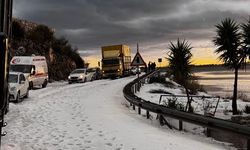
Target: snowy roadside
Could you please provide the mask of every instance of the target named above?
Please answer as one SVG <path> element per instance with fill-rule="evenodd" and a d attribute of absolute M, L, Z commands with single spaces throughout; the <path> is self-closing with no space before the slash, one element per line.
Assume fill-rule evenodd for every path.
<path fill-rule="evenodd" d="M 159 100 L 161 95 L 167 95 L 163 93 L 152 93 L 152 91 L 157 91 L 161 90 L 165 92 L 165 93 L 169 93 L 175 95 L 186 95 L 184 88 L 172 81 L 168 79 L 165 79 L 170 82 L 175 86 L 171 87 L 167 87 L 163 85 L 158 83 L 146 84 L 141 88 L 139 93 L 136 93 L 137 96 L 149 101 L 155 103 L 159 104 Z M 215 114 L 215 117 L 223 119 L 230 119 L 232 115 L 231 115 L 230 111 L 233 109 L 231 109 L 232 101 L 228 99 L 223 99 L 221 98 L 218 104 L 218 107 Z M 204 101 L 200 98 L 194 98 L 194 100 L 192 103 L 193 109 L 194 107 L 194 112 L 200 114 L 204 114 L 204 104 L 205 106 L 207 101 L 211 101 L 211 108 L 212 106 L 211 112 L 213 112 L 217 102 L 217 98 L 212 99 L 208 99 Z M 237 102 L 238 106 L 238 110 L 242 111 L 244 110 L 246 105 L 249 105 L 249 102 L 246 102 L 239 99 Z M 177 98 L 177 101 L 184 105 L 185 106 L 187 102 L 187 98 L 183 97 L 184 98 Z M 204 92 L 199 92 L 198 91 L 197 96 L 211 96 Z M 162 100 L 161 104 L 163 104 L 164 100 Z M 167 97 L 170 98 L 174 98 L 172 97 Z M 243 115 L 247 115 L 245 114 L 243 113 Z"/>
<path fill-rule="evenodd" d="M 85 149 L 100 150 L 127 150 L 131 149 L 144 150 L 181 150 L 185 149 L 188 150 L 201 149 L 206 150 L 227 149 L 231 148 L 215 142 L 211 139 L 205 138 L 187 133 L 174 131 L 170 130 L 165 127 L 161 127 L 155 119 L 149 120 L 146 119 L 127 107 L 127 103 L 123 95 L 122 90 L 124 86 L 135 78 L 135 76 L 131 77 L 114 80 L 102 80 L 80 84 L 75 84 L 69 85 L 65 82 L 58 82 L 49 84 L 47 88 L 34 90 L 30 91 L 30 97 L 22 102 L 17 104 L 10 103 L 10 111 L 5 118 L 9 125 L 4 130 L 9 133 L 2 139 L 5 149 L 12 150 L 74 150 L 81 150 Z"/>

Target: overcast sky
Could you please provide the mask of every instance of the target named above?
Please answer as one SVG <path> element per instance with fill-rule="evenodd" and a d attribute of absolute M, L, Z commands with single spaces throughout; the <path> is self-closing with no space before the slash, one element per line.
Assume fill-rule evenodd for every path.
<path fill-rule="evenodd" d="M 194 48 L 193 52 L 196 58 L 203 59 L 207 59 L 214 58 L 213 51 L 214 47 L 211 41 L 215 35 L 215 29 L 214 25 L 219 23 L 223 18 L 230 17 L 242 23 L 250 14 L 250 0 L 16 0 L 14 3 L 14 17 L 29 20 L 38 23 L 45 24 L 56 29 L 57 36 L 63 36 L 70 40 L 73 46 L 77 46 L 84 58 L 96 58 L 100 57 L 100 47 L 104 45 L 117 44 L 127 44 L 135 51 L 136 43 L 140 43 L 140 49 L 146 60 L 153 59 L 166 55 L 167 48 L 170 41 L 176 41 L 176 38 L 185 39 L 191 42 Z"/>

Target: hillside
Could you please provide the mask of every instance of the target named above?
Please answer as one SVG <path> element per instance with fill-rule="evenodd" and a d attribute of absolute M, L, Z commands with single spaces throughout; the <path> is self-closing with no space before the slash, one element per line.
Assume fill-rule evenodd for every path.
<path fill-rule="evenodd" d="M 27 21 L 28 20 L 13 19 L 13 36 L 11 44 L 10 56 L 22 56 L 41 55 L 46 57 L 48 65 L 49 71 L 49 75 L 50 81 L 57 80 L 62 80 L 66 79 L 69 73 L 76 68 L 84 67 L 84 62 L 80 56 L 77 49 L 72 47 L 68 40 L 64 38 L 59 38 L 55 37 L 55 29 L 51 28 L 47 26 Z"/>

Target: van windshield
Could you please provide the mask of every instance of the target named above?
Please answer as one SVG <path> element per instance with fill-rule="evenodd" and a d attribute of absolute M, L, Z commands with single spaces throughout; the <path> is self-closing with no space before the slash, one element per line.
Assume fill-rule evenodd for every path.
<path fill-rule="evenodd" d="M 12 74 L 10 74 L 9 77 L 9 83 L 17 83 L 18 81 L 18 75 Z"/>
<path fill-rule="evenodd" d="M 11 65 L 10 67 L 10 71 L 16 72 L 31 73 L 32 65 Z"/>

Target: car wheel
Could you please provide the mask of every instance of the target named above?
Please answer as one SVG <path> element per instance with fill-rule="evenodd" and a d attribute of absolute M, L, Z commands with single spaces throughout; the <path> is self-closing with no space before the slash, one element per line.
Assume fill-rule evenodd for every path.
<path fill-rule="evenodd" d="M 20 92 L 18 92 L 16 98 L 15 102 L 17 103 L 20 102 Z"/>
<path fill-rule="evenodd" d="M 28 98 L 29 96 L 29 89 L 27 89 L 27 92 L 24 98 Z"/>
<path fill-rule="evenodd" d="M 29 82 L 29 88 L 30 90 L 33 89 L 33 82 Z"/>
<path fill-rule="evenodd" d="M 84 83 L 87 82 L 87 78 L 85 76 L 84 80 Z"/>
<path fill-rule="evenodd" d="M 68 83 L 71 84 L 73 83 L 69 81 Z"/>
<path fill-rule="evenodd" d="M 44 83 L 42 84 L 42 88 L 45 88 L 47 85 L 47 80 L 44 80 Z"/>

